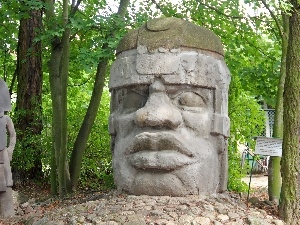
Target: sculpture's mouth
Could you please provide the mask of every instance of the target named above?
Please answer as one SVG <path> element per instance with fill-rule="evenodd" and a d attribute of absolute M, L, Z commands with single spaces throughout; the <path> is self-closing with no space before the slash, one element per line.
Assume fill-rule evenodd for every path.
<path fill-rule="evenodd" d="M 190 164 L 194 162 L 194 154 L 172 134 L 168 132 L 161 132 L 157 133 L 143 132 L 135 137 L 132 143 L 127 147 L 126 152 L 128 156 L 129 163 L 134 167 L 140 169 L 172 170 L 177 169 L 186 165 Z"/>

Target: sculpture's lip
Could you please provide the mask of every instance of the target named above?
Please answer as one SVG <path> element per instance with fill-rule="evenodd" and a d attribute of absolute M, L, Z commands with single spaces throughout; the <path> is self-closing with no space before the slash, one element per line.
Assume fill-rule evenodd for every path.
<path fill-rule="evenodd" d="M 144 132 L 135 136 L 131 144 L 130 143 L 126 149 L 125 154 L 133 154 L 139 152 L 154 152 L 171 151 L 176 152 L 188 157 L 194 157 L 194 156 L 193 152 L 186 147 L 182 142 L 177 139 L 175 135 L 169 132 Z"/>
<path fill-rule="evenodd" d="M 176 134 L 170 132 L 164 131 L 154 132 L 144 132 L 139 134 L 135 136 L 132 142 L 126 149 L 125 153 L 130 164 L 134 167 L 140 169 L 163 170 L 168 170 L 166 171 L 174 170 L 194 162 L 194 156 L 193 152 L 186 147 L 181 141 L 176 138 Z"/>
<path fill-rule="evenodd" d="M 181 168 L 181 167 L 194 163 L 194 160 L 187 156 L 182 154 L 177 151 L 173 150 L 168 150 L 150 151 L 144 150 L 146 151 L 141 151 L 131 154 L 128 158 L 129 163 L 134 167 L 138 169 L 149 170 L 162 170 L 169 171 Z"/>

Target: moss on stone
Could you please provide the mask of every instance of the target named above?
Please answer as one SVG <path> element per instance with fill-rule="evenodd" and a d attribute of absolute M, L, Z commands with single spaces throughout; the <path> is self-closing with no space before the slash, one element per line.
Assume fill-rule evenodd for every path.
<path fill-rule="evenodd" d="M 186 47 L 206 50 L 218 53 L 224 55 L 223 47 L 220 38 L 215 34 L 211 31 L 206 28 L 196 25 L 183 19 L 175 18 L 167 17 L 169 18 L 159 18 L 150 20 L 140 28 L 136 30 L 129 31 L 121 40 L 117 49 L 117 53 L 128 50 L 137 48 L 138 45 L 145 46 L 147 47 L 149 51 L 162 47 L 168 49 L 173 49 L 181 47 Z"/>

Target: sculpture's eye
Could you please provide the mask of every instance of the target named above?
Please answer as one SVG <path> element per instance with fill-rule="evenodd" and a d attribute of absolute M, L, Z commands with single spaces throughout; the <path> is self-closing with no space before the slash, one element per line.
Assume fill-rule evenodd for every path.
<path fill-rule="evenodd" d="M 147 95 L 134 91 L 129 91 L 124 98 L 123 105 L 123 109 L 130 111 L 133 111 L 138 109 L 144 106 L 147 100 Z"/>
<path fill-rule="evenodd" d="M 203 98 L 199 95 L 193 92 L 185 92 L 181 94 L 180 93 L 179 99 L 179 103 L 181 106 L 192 107 L 202 107 L 206 105 L 206 104 Z"/>

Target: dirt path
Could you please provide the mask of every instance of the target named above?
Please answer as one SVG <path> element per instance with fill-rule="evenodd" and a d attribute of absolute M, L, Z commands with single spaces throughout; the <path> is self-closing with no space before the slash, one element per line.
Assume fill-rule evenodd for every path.
<path fill-rule="evenodd" d="M 252 175 L 251 179 L 250 188 L 265 188 L 263 187 L 267 188 L 268 186 L 268 176 L 260 175 Z M 242 178 L 242 180 L 247 184 L 249 184 L 250 178 L 250 176 L 246 176 L 248 177 Z"/>

